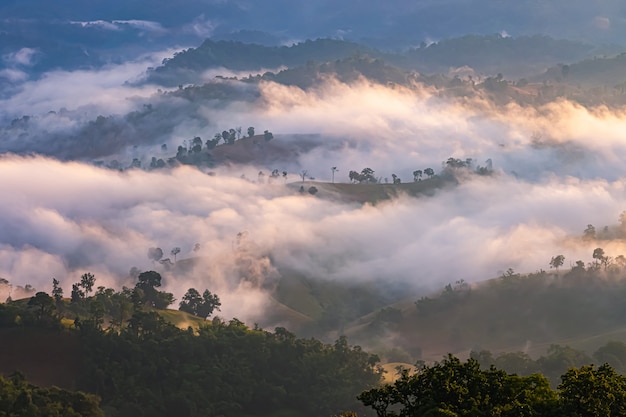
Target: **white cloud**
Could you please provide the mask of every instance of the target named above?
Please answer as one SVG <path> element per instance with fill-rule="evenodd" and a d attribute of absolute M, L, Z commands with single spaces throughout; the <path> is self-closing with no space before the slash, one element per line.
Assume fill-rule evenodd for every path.
<path fill-rule="evenodd" d="M 626 205 L 626 181 L 622 175 L 626 118 L 621 110 L 589 109 L 564 101 L 535 108 L 512 105 L 497 107 L 479 98 L 462 102 L 443 99 L 424 87 L 392 88 L 361 81 L 348 86 L 331 79 L 311 92 L 266 82 L 260 86 L 260 98 L 253 102 L 171 102 L 170 119 L 182 121 L 172 133 L 172 143 L 201 134 L 206 140 L 212 132 L 239 125 L 274 131 L 276 143 L 300 146 L 288 160 L 272 162 L 286 167 L 292 181 L 303 167 L 320 180 L 330 180 L 331 165 L 340 168 L 335 181 L 347 181 L 348 171 L 371 167 L 383 178 L 396 173 L 406 182 L 412 179 L 412 170 L 431 167 L 438 171 L 447 157 L 492 159 L 498 175 L 473 178 L 429 197 L 399 199 L 374 206 L 342 203 L 297 193 L 279 184 L 261 186 L 239 178 L 241 172 L 254 179 L 259 171 L 283 166 L 235 166 L 216 168 L 216 177 L 191 168 L 154 172 L 130 171 L 123 173 L 103 170 L 79 163 L 63 163 L 46 158 L 5 156 L 0 159 L 0 192 L 6 204 L 0 205 L 0 275 L 17 283 L 46 287 L 54 274 L 65 286 L 90 269 L 108 285 L 127 283 L 127 272 L 132 265 L 144 269 L 156 268 L 146 256 L 148 247 L 183 248 L 180 258 L 197 257 L 193 269 L 164 271 L 165 288 L 180 297 L 189 286 L 214 289 L 225 301 L 225 315 L 253 318 L 268 301 L 260 282 L 275 280 L 281 267 L 288 267 L 318 278 L 338 280 L 368 280 L 409 282 L 420 288 L 435 288 L 461 278 L 471 281 L 489 278 L 510 267 L 523 273 L 547 268 L 551 256 L 564 253 L 568 261 L 589 260 L 593 249 L 601 244 L 610 255 L 626 254 L 622 241 L 584 242 L 578 238 L 587 224 L 612 225 Z M 99 111 L 123 112 L 133 107 L 126 99 L 129 95 L 150 96 L 154 87 L 135 88 L 122 83 L 155 58 L 93 72 L 53 73 L 36 82 L 25 83 L 22 92 L 3 102 L 1 107 L 41 113 L 61 106 L 92 106 Z M 239 232 L 246 232 L 243 244 L 236 241 Z M 180 114 L 193 114 L 194 121 L 179 118 Z M 202 244 L 200 253 L 191 252 L 196 242 Z"/>

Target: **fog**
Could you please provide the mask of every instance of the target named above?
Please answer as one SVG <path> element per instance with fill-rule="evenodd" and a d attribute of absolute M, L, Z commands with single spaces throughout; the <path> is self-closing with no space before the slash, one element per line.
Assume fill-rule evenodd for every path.
<path fill-rule="evenodd" d="M 193 102 L 159 94 L 154 86 L 137 87 L 125 82 L 140 76 L 159 56 L 151 56 L 133 63 L 93 71 L 53 72 L 37 81 L 25 81 L 0 107 L 4 123 L 27 114 L 33 117 L 29 132 L 35 151 L 49 156 L 5 153 L 0 159 L 0 276 L 14 284 L 49 291 L 54 276 L 67 292 L 85 271 L 95 273 L 98 285 L 117 287 L 134 285 L 129 269 L 157 270 L 164 276 L 164 288 L 179 299 L 189 287 L 214 290 L 223 300 L 223 316 L 255 321 L 270 301 L 270 292 L 283 270 L 293 269 L 313 278 L 347 282 L 406 283 L 418 291 L 432 291 L 458 279 L 474 282 L 494 277 L 509 267 L 523 273 L 546 269 L 552 256 L 564 254 L 567 262 L 589 261 L 594 248 L 602 246 L 608 255 L 626 254 L 622 241 L 583 241 L 580 237 L 587 224 L 613 226 L 626 206 L 626 181 L 623 177 L 626 119 L 622 111 L 603 108 L 589 109 L 563 100 L 540 107 L 496 106 L 481 97 L 463 101 L 440 99 L 433 91 L 418 84 L 409 88 L 381 86 L 364 80 L 348 85 L 332 79 L 308 91 L 266 82 L 255 88 L 257 98 L 221 102 L 210 100 Z M 202 170 L 187 166 L 156 171 L 128 170 L 121 172 L 95 167 L 90 160 L 64 161 L 55 158 L 53 139 L 73 134 L 99 114 L 117 117 L 123 123 L 125 114 L 148 104 L 167 109 L 167 115 L 154 128 L 154 137 L 139 139 L 140 148 L 97 157 L 127 159 L 134 152 L 147 160 L 163 142 L 173 148 L 199 134 L 206 140 L 216 132 L 240 125 L 272 130 L 277 146 L 291 147 L 305 135 L 315 143 L 288 160 L 249 166 L 233 164 Z M 318 196 L 302 195 L 281 180 L 271 184 L 256 184 L 257 171 L 288 170 L 288 182 L 296 182 L 301 169 L 319 181 L 330 181 L 332 166 L 338 167 L 335 182 L 348 182 L 348 171 L 371 167 L 382 180 L 396 174 L 405 182 L 413 181 L 412 171 L 431 167 L 438 173 L 448 157 L 469 158 L 482 165 L 491 158 L 494 169 L 493 176 L 460 175 L 458 185 L 439 190 L 433 197 L 402 197 L 375 205 L 347 203 L 325 198 L 323 186 Z M 161 247 L 168 257 L 173 246 L 182 248 L 174 267 L 154 263 L 146 256 L 149 247 Z M 5 152 L 22 139 L 5 128 L 2 141 Z M 68 146 L 81 147 L 80 135 Z"/>

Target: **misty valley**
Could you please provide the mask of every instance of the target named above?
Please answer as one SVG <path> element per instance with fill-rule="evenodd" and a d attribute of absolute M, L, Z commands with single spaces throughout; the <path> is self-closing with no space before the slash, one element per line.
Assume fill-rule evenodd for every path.
<path fill-rule="evenodd" d="M 0 10 L 0 416 L 385 417 L 428 416 L 626 416 L 626 51 L 626 10 L 617 0 L 502 4 L 489 0 L 438 2 L 310 2 L 305 6 L 272 0 L 263 5 L 240 1 L 122 2 L 65 3 L 52 6 L 40 0 L 6 0 Z"/>

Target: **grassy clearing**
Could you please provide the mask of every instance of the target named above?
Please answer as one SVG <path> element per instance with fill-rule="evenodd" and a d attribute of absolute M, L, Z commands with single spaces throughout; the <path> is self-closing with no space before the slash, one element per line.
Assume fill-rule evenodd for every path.
<path fill-rule="evenodd" d="M 207 321 L 204 319 L 182 311 L 176 310 L 169 309 L 165 310 L 157 310 L 158 314 L 164 319 L 168 322 L 182 329 L 186 329 L 191 326 L 195 331 L 201 326 L 207 324 Z"/>
<path fill-rule="evenodd" d="M 448 180 L 438 176 L 431 178 L 416 182 L 410 182 L 398 184 L 376 184 L 366 183 L 362 184 L 317 182 L 313 181 L 297 182 L 287 184 L 291 189 L 298 190 L 303 186 L 306 196 L 310 187 L 314 186 L 319 191 L 315 194 L 317 197 L 346 202 L 377 204 L 379 202 L 389 200 L 404 195 L 415 197 L 432 195 L 438 190 L 454 184 L 454 180 Z"/>

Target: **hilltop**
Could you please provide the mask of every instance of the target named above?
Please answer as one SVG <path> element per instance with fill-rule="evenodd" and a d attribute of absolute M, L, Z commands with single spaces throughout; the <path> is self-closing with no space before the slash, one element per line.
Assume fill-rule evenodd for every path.
<path fill-rule="evenodd" d="M 456 71 L 492 75 L 504 73 L 511 77 L 523 77 L 537 73 L 552 65 L 573 62 L 592 56 L 597 51 L 594 46 L 580 42 L 565 40 L 557 40 L 547 36 L 505 37 L 496 34 L 488 36 L 473 35 L 447 39 L 429 45 L 425 44 L 399 52 L 382 51 L 354 42 L 323 38 L 294 44 L 290 46 L 275 47 L 232 41 L 216 41 L 208 39 L 196 48 L 189 48 L 163 61 L 163 65 L 152 70 L 148 78 L 149 82 L 170 86 L 191 83 L 197 84 L 202 82 L 202 75 L 207 69 L 218 68 L 229 70 L 258 72 L 275 71 L 281 68 L 293 68 L 343 60 L 353 57 L 365 56 L 375 60 L 382 60 L 405 71 L 414 71 L 427 74 L 437 73 L 450 74 Z"/>

